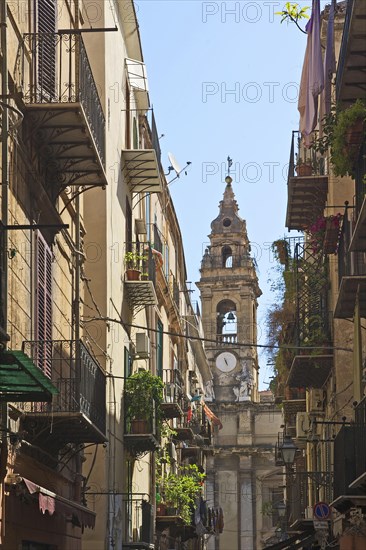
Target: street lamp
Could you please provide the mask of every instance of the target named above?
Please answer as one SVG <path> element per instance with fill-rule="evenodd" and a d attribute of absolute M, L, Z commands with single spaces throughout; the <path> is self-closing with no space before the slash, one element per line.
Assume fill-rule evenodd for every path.
<path fill-rule="evenodd" d="M 291 437 L 285 434 L 283 443 L 281 448 L 281 452 L 283 461 L 286 466 L 290 466 L 294 463 L 296 451 L 297 451 L 297 448 L 293 441 Z"/>

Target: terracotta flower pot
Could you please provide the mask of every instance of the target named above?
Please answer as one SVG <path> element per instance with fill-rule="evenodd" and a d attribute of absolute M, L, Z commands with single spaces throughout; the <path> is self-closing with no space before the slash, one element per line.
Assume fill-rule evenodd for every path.
<path fill-rule="evenodd" d="M 296 167 L 296 171 L 297 175 L 301 177 L 304 176 L 308 176 L 312 175 L 312 168 L 311 164 L 303 163 L 302 164 L 298 164 Z"/>
<path fill-rule="evenodd" d="M 149 433 L 148 420 L 134 419 L 131 422 L 131 433 L 136 434 L 145 434 Z"/>
<path fill-rule="evenodd" d="M 137 281 L 135 280 L 140 280 L 141 271 L 134 269 L 127 269 L 125 273 L 126 275 L 126 279 L 132 281 L 132 280 Z"/>

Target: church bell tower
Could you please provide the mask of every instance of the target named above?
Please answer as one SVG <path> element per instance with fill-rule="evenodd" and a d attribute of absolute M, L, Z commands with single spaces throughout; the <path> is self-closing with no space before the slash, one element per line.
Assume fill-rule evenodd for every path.
<path fill-rule="evenodd" d="M 206 351 L 213 376 L 213 382 L 206 384 L 204 400 L 210 402 L 210 406 L 221 422 L 223 428 L 214 432 L 214 452 L 207 458 L 207 476 L 206 487 L 208 500 L 223 509 L 225 527 L 219 539 L 209 539 L 208 550 L 257 550 L 257 486 L 258 450 L 256 446 L 256 425 L 261 406 L 259 401 L 258 380 L 257 333 L 257 300 L 261 293 L 246 228 L 246 222 L 239 216 L 231 179 L 228 174 L 224 194 L 219 206 L 219 214 L 211 223 L 210 243 L 205 250 L 200 269 L 201 277 L 197 285 L 200 291 Z"/>
<path fill-rule="evenodd" d="M 201 265 L 201 277 L 197 285 L 200 291 L 202 306 L 202 317 L 205 336 L 207 340 L 206 349 L 213 373 L 213 387 L 206 387 L 206 401 L 233 403 L 240 403 L 246 401 L 258 401 L 258 362 L 256 345 L 257 341 L 257 299 L 261 294 L 258 284 L 254 261 L 250 254 L 251 250 L 246 228 L 246 222 L 238 214 L 238 207 L 233 190 L 231 177 L 227 176 L 223 199 L 219 205 L 219 214 L 211 223 L 210 245 L 206 248 Z"/>

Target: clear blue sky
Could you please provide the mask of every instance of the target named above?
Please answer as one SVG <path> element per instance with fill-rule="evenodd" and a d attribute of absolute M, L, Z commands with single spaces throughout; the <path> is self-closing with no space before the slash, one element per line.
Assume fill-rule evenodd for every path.
<path fill-rule="evenodd" d="M 172 152 L 182 167 L 187 160 L 193 162 L 187 175 L 172 183 L 171 190 L 182 232 L 189 281 L 198 281 L 200 264 L 211 221 L 218 215 L 218 204 L 223 195 L 226 159 L 229 154 L 233 161 L 233 187 L 240 209 L 239 213 L 247 222 L 248 235 L 252 245 L 252 254 L 257 260 L 260 285 L 263 294 L 259 301 L 259 343 L 265 344 L 265 321 L 267 308 L 274 300 L 268 281 L 274 263 L 269 250 L 270 243 L 287 234 L 285 223 L 287 193 L 286 170 L 289 159 L 291 132 L 298 127 L 297 95 L 307 37 L 292 25 L 280 24 L 280 18 L 273 13 L 281 10 L 286 2 L 278 1 L 203 2 L 195 0 L 137 0 L 136 8 L 150 88 L 150 96 L 154 109 L 159 134 L 165 134 L 161 141 L 163 166 L 169 167 L 167 153 Z M 261 389 L 266 388 L 271 374 L 265 355 L 260 353 L 260 373 Z M 302 6 L 311 5 L 311 1 L 298 3 Z M 200 298 L 196 290 L 192 299 Z M 321 1 L 322 8 L 328 2 Z"/>

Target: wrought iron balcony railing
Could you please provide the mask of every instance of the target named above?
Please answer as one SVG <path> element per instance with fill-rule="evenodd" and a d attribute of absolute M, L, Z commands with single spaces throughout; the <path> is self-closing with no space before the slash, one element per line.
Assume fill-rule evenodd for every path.
<path fill-rule="evenodd" d="M 366 256 L 364 251 L 354 251 L 350 250 L 351 236 L 351 222 L 348 218 L 347 209 L 344 216 L 338 251 L 339 293 L 334 316 L 337 318 L 348 318 L 352 317 L 354 313 L 357 295 L 359 299 L 360 311 L 361 318 L 365 316 L 366 308 Z"/>
<path fill-rule="evenodd" d="M 292 138 L 288 174 L 288 198 L 287 207 L 286 226 L 290 229 L 304 230 L 323 213 L 324 208 L 327 196 L 328 182 L 328 168 L 325 156 L 311 148 L 306 148 L 298 131 L 292 131 Z M 314 138 L 318 134 L 314 131 Z"/>
<path fill-rule="evenodd" d="M 146 242 L 127 242 L 125 246 L 125 287 L 127 294 L 127 298 L 131 308 L 140 307 L 157 304 L 157 300 L 155 292 L 156 273 L 162 261 L 162 257 L 160 253 L 151 247 L 150 243 Z"/>
<path fill-rule="evenodd" d="M 24 35 L 23 41 L 19 47 L 14 78 L 17 86 L 22 91 L 24 103 L 32 105 L 63 104 L 65 108 L 69 105 L 79 103 L 83 110 L 101 160 L 105 167 L 105 119 L 99 95 L 82 37 L 83 36 L 75 34 L 33 33 Z"/>
<path fill-rule="evenodd" d="M 96 360 L 81 341 L 52 340 L 48 341 L 23 341 L 23 351 L 32 358 L 36 365 L 42 369 L 46 363 L 51 372 L 51 379 L 59 393 L 53 399 L 53 403 L 28 403 L 23 406 L 27 416 L 39 415 L 51 420 L 59 414 L 60 418 L 53 428 L 56 437 L 65 442 L 82 442 L 93 441 L 104 442 L 106 429 L 106 378 L 104 372 Z"/>

